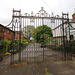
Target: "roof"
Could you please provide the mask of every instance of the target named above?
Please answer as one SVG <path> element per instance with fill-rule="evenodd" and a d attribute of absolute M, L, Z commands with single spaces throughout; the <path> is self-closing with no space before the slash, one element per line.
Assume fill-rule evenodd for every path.
<path fill-rule="evenodd" d="M 1 26 L 6 29 L 11 31 L 13 32 L 15 31 L 13 31 L 5 26 L 4 27 L 1 23 L 0 26 Z"/>

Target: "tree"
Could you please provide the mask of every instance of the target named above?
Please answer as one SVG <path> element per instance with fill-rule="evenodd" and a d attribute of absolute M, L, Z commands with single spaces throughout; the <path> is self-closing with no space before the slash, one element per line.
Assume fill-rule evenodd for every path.
<path fill-rule="evenodd" d="M 26 26 L 22 29 L 24 37 L 29 38 L 33 36 L 34 31 L 35 27 L 33 25 L 29 25 L 27 26 Z"/>
<path fill-rule="evenodd" d="M 51 28 L 46 25 L 42 25 L 44 26 L 38 26 L 35 30 L 35 34 L 34 32 L 33 36 L 37 43 L 46 44 L 46 42 L 49 42 L 52 36 L 53 36 Z"/>

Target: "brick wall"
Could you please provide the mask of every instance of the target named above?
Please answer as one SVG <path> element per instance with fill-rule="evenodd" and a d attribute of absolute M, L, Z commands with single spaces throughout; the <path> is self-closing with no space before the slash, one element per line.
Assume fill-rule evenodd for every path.
<path fill-rule="evenodd" d="M 14 34 L 14 32 L 8 28 L 7 28 L 4 26 L 0 24 L 0 36 L 3 40 L 4 37 L 4 40 L 12 40 L 12 37 L 14 38 L 14 35 L 12 36 L 12 32 Z M 2 29 L 3 27 L 4 31 L 3 33 Z M 8 32 L 9 30 L 9 34 Z"/>
<path fill-rule="evenodd" d="M 3 35 L 2 28 L 0 25 L 0 36 L 3 40 Z"/>
<path fill-rule="evenodd" d="M 12 31 L 8 30 L 9 29 L 5 29 L 4 34 L 4 39 L 9 40 L 7 39 L 12 40 Z M 14 39 L 14 34 L 13 37 Z M 9 33 L 7 32 L 9 31 Z"/>
<path fill-rule="evenodd" d="M 19 39 L 19 32 L 17 31 L 15 31 L 15 39 Z M 26 40 L 26 39 L 23 35 L 21 31 L 21 38 L 22 40 Z"/>

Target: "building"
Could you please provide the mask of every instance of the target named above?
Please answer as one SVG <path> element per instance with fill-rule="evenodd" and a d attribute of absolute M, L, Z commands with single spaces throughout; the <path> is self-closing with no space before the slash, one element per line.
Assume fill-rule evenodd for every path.
<path fill-rule="evenodd" d="M 74 16 L 72 15 L 72 19 L 69 19 L 69 23 L 70 23 L 70 25 L 67 23 L 66 22 L 64 23 L 64 38 L 65 38 L 65 40 L 69 41 L 71 37 L 71 40 L 75 40 L 75 17 L 74 17 L 75 15 Z M 59 44 L 62 44 L 63 41 L 63 30 L 62 30 L 62 24 L 61 25 L 59 25 L 52 30 L 53 31 L 53 40 L 52 41 L 54 41 L 57 40 L 59 46 Z M 69 26 L 70 26 L 70 31 L 69 31 Z M 69 32 L 71 33 L 69 34 Z M 69 35 L 71 35 L 69 36 Z"/>
<path fill-rule="evenodd" d="M 15 39 L 19 39 L 20 35 L 19 36 L 19 31 L 15 31 Z M 26 40 L 26 39 L 23 35 L 21 31 L 21 40 Z"/>
<path fill-rule="evenodd" d="M 0 24 L 0 40 L 12 40 L 13 37 L 14 39 L 14 33 L 15 35 L 14 31 L 13 31 L 6 27 Z"/>

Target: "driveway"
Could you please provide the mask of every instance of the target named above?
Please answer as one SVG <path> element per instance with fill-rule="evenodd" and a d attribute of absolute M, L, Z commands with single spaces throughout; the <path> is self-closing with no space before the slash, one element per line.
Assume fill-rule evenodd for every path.
<path fill-rule="evenodd" d="M 23 61 L 32 62 L 37 62 L 48 61 L 52 61 L 63 60 L 64 58 L 64 54 L 62 52 L 54 51 L 46 47 L 42 48 L 41 49 L 41 45 L 37 43 L 31 43 L 25 48 L 27 49 L 24 49 L 21 53 L 22 57 L 21 55 Z"/>
<path fill-rule="evenodd" d="M 52 49 L 44 48 L 44 53 L 45 51 L 44 55 L 45 53 L 45 57 L 44 57 L 46 62 L 34 63 L 34 62 L 32 63 L 28 63 L 24 62 L 21 64 L 17 64 L 9 65 L 10 63 L 10 57 L 4 57 L 4 58 L 0 63 L 0 75 L 75 75 L 75 59 L 73 56 L 73 60 L 69 61 L 71 60 L 61 61 L 63 60 L 58 61 L 54 61 L 52 60 L 59 59 L 57 58 L 63 56 L 63 53 L 54 51 L 50 50 Z M 32 43 L 28 45 L 26 49 L 25 49 L 21 52 L 22 56 L 22 61 L 23 59 L 23 57 L 26 61 L 30 62 L 30 60 L 32 61 L 36 60 L 35 61 L 39 60 L 37 61 L 41 61 L 44 59 L 42 58 L 43 52 L 43 48 L 41 48 L 40 44 L 36 44 Z M 20 55 L 18 53 L 14 55 L 14 59 L 15 58 L 14 60 L 16 60 L 18 59 L 18 55 Z M 35 59 L 39 57 L 40 57 L 39 59 Z M 49 61 L 47 61 L 48 59 Z M 50 61 L 51 59 L 52 61 Z M 34 59 L 31 59 L 32 58 Z M 41 58 L 43 59 L 40 59 Z M 29 60 L 26 60 L 27 59 Z"/>
<path fill-rule="evenodd" d="M 34 62 L 41 62 L 45 61 L 43 62 L 47 61 L 45 62 L 50 61 L 58 61 L 59 59 L 59 61 L 64 59 L 64 53 L 57 51 L 52 50 L 46 47 L 42 48 L 41 49 L 41 45 L 37 43 L 30 43 L 25 49 L 21 51 L 21 58 L 22 62 L 31 62 L 29 63 Z M 0 62 L 0 65 L 5 65 L 9 64 L 11 60 L 11 56 L 7 57 L 3 57 L 5 58 Z M 19 53 L 15 54 L 14 53 L 13 60 L 13 61 L 17 61 L 19 57 Z"/>

